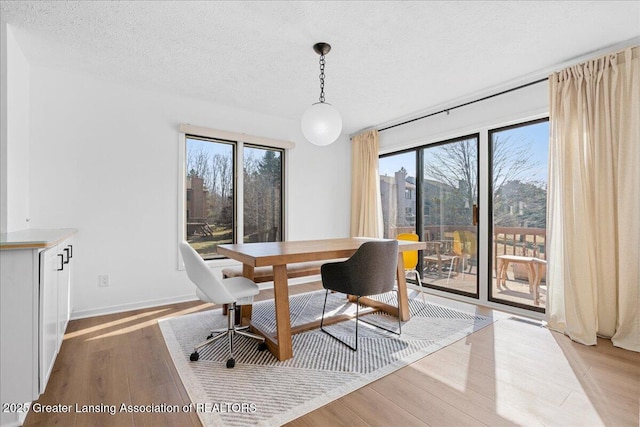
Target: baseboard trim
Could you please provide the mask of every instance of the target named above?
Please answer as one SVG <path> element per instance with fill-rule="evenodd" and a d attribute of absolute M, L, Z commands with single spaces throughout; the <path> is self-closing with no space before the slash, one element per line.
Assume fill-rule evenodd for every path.
<path fill-rule="evenodd" d="M 71 312 L 70 320 L 76 320 L 85 318 L 112 314 L 124 312 L 133 310 L 150 308 L 159 306 L 194 301 L 198 299 L 193 292 L 193 294 L 139 302 L 84 310 L 76 311 Z M 320 275 L 311 276 L 289 279 L 289 286 L 320 280 Z M 260 289 L 273 289 L 273 282 L 265 282 L 259 284 Z"/>
<path fill-rule="evenodd" d="M 85 318 L 105 315 L 119 313 L 133 310 L 150 308 L 165 305 L 193 301 L 198 300 L 194 293 L 187 295 L 158 299 L 112 306 L 98 308 L 85 310 L 75 311 L 71 312 L 70 320 L 76 320 Z"/>

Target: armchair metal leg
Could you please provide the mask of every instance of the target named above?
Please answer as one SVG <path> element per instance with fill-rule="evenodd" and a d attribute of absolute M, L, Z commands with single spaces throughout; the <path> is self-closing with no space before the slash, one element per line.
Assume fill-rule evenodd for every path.
<path fill-rule="evenodd" d="M 424 289 L 421 280 L 419 272 L 416 270 L 407 270 L 407 273 L 414 273 L 416 278 L 416 280 L 420 289 L 420 291 L 423 302 L 423 303 L 427 304 L 426 303 L 424 295 Z"/>
<path fill-rule="evenodd" d="M 329 291 L 327 288 L 325 295 L 325 299 L 323 307 L 323 310 L 321 318 L 320 330 L 341 343 L 349 348 L 354 351 L 358 350 L 357 349 L 357 339 L 358 323 L 358 319 L 359 309 L 358 311 L 359 303 L 359 296 L 356 303 L 356 307 L 357 311 L 356 316 L 356 325 L 355 330 L 356 342 L 356 346 L 354 347 L 329 332 L 325 329 L 323 327 L 324 316 L 326 307 L 326 303 Z"/>
<path fill-rule="evenodd" d="M 449 285 L 449 281 L 450 281 L 451 274 L 453 270 L 454 260 L 455 262 L 456 257 L 452 257 L 449 268 L 449 270 L 447 278 L 447 283 L 446 281 L 447 286 Z"/>
<path fill-rule="evenodd" d="M 361 321 L 370 325 L 386 331 L 397 335 L 401 335 L 401 323 L 399 315 L 398 316 L 398 331 L 395 331 L 376 324 L 363 320 L 361 320 Z M 394 290 L 396 293 L 398 296 L 398 291 Z M 397 296 L 397 301 L 399 301 L 398 297 Z M 359 301 L 359 296 L 358 299 Z"/>
<path fill-rule="evenodd" d="M 360 296 L 357 296 L 356 303 L 355 342 L 355 346 L 353 346 L 327 331 L 327 330 L 323 328 L 324 314 L 325 314 L 327 298 L 329 291 L 327 288 L 325 295 L 325 299 L 321 319 L 320 330 L 346 346 L 353 351 L 357 351 L 358 341 L 358 333 L 359 313 L 359 302 Z M 361 321 L 370 325 L 401 336 L 401 321 L 398 312 L 398 323 L 399 327 L 397 332 L 364 320 Z M 394 291 L 398 294 L 398 290 Z"/>

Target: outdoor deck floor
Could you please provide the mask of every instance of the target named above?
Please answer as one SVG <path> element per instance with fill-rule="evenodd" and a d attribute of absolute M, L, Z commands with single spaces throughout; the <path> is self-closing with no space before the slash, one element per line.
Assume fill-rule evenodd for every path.
<path fill-rule="evenodd" d="M 515 279 L 513 273 L 510 268 L 507 275 L 507 280 L 504 286 L 498 287 L 497 282 L 494 276 L 491 292 L 492 299 L 497 299 L 502 300 L 508 303 L 516 303 L 534 307 L 545 307 L 546 303 L 546 283 L 543 281 L 539 288 L 539 298 L 538 305 L 534 304 L 534 299 L 533 294 L 529 289 L 529 284 L 527 280 L 523 280 Z M 452 273 L 451 277 L 447 277 L 448 273 L 438 274 L 429 273 L 424 275 L 423 282 L 443 288 L 475 294 L 477 291 L 477 276 L 474 267 L 471 273 Z"/>

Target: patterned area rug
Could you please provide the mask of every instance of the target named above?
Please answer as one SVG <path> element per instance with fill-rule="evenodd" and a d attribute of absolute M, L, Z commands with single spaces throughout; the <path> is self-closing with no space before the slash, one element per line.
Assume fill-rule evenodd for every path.
<path fill-rule="evenodd" d="M 159 321 L 160 327 L 178 372 L 191 399 L 193 408 L 205 426 L 281 425 L 334 400 L 448 345 L 493 322 L 490 318 L 466 313 L 430 303 L 424 303 L 419 299 L 410 299 L 411 320 L 402 324 L 402 334 L 399 336 L 359 322 L 358 351 L 354 352 L 318 329 L 293 336 L 294 358 L 280 362 L 269 351 L 258 352 L 256 341 L 239 336 L 234 343 L 235 368 L 227 369 L 225 363 L 228 357 L 226 339 L 221 340 L 200 350 L 200 359 L 196 362 L 188 361 L 194 345 L 201 342 L 211 329 L 225 329 L 226 319 L 219 310 L 191 314 Z M 320 291 L 290 296 L 291 321 L 294 327 L 320 318 L 325 292 Z M 273 300 L 254 303 L 253 318 L 264 330 L 275 330 Z M 326 309 L 332 313 L 355 312 L 355 306 L 346 301 L 345 294 L 329 294 Z M 353 345 L 355 320 L 330 325 L 327 329 Z M 377 323 L 389 329 L 398 330 L 397 318 L 384 314 L 371 314 L 366 316 L 367 321 Z M 395 306 L 395 292 L 378 297 Z"/>

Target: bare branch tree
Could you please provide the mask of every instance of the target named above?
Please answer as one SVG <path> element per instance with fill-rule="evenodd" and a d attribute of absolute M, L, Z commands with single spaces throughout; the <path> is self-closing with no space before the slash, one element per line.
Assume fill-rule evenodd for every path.
<path fill-rule="evenodd" d="M 222 199 L 226 199 L 231 194 L 233 169 L 231 163 L 231 158 L 229 155 L 219 154 L 215 154 L 212 163 L 214 172 L 215 170 L 216 180 L 216 186 L 212 188 L 212 192 L 219 194 Z"/>
<path fill-rule="evenodd" d="M 445 184 L 452 189 L 457 190 L 459 196 L 464 198 L 469 207 L 477 201 L 477 196 L 478 178 L 477 171 L 478 167 L 477 154 L 477 140 L 474 138 L 427 149 L 425 156 L 425 178 L 434 180 Z"/>
<path fill-rule="evenodd" d="M 539 161 L 531 161 L 531 153 L 532 141 L 521 139 L 514 141 L 509 136 L 501 138 L 496 134 L 493 143 L 493 157 L 492 161 L 493 175 L 493 189 L 494 195 L 508 182 L 516 180 L 521 180 L 530 175 L 532 171 L 539 167 Z"/>
<path fill-rule="evenodd" d="M 202 178 L 204 181 L 204 185 L 208 188 L 211 184 L 211 170 L 209 164 L 209 153 L 201 147 L 197 149 L 188 150 L 187 171 L 189 177 L 196 176 Z"/>
<path fill-rule="evenodd" d="M 477 172 L 477 142 L 474 138 L 456 142 L 433 148 L 428 149 L 428 156 L 425 161 L 425 178 L 434 180 L 446 184 L 450 187 L 463 193 L 470 206 L 477 200 L 478 177 Z M 493 144 L 493 156 L 492 163 L 493 173 L 492 182 L 494 195 L 508 182 L 519 179 L 523 179 L 539 166 L 539 162 L 531 160 L 531 141 L 522 140 L 514 141 L 509 137 L 501 138 L 496 135 Z"/>

